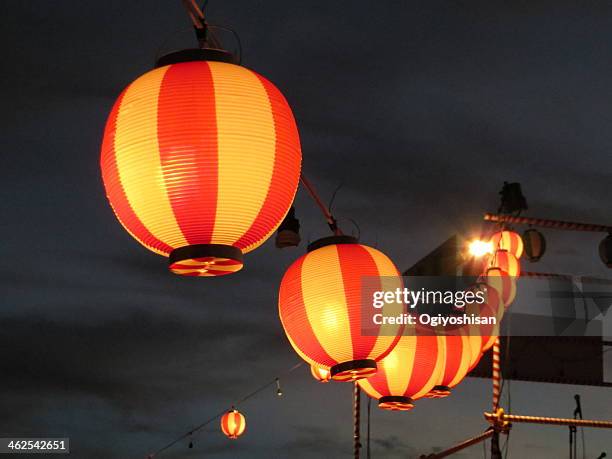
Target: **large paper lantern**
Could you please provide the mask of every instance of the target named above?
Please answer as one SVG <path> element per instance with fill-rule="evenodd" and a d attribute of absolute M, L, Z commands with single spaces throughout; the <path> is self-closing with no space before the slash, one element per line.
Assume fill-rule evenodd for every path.
<path fill-rule="evenodd" d="M 395 348 L 383 359 L 378 364 L 378 370 L 376 375 L 357 381 L 361 388 L 371 397 L 378 400 L 378 408 L 395 411 L 406 411 L 412 409 L 414 401 L 426 395 L 437 383 L 444 365 L 445 352 L 443 336 L 417 335 L 402 336 Z"/>
<path fill-rule="evenodd" d="M 493 234 L 489 242 L 494 250 L 505 250 L 509 252 L 518 259 L 522 256 L 524 248 L 523 240 L 519 234 L 513 231 L 503 230 Z"/>
<path fill-rule="evenodd" d="M 436 384 L 426 396 L 429 398 L 442 398 L 450 395 L 451 389 L 461 382 L 469 372 L 472 361 L 472 356 L 468 334 L 458 333 L 452 335 L 450 334 L 443 337 L 445 353 L 443 369 L 440 371 L 439 378 Z"/>
<path fill-rule="evenodd" d="M 265 78 L 246 68 L 226 62 L 212 61 L 204 49 L 199 53 L 179 53 L 163 60 L 166 65 L 155 68 L 132 82 L 117 99 L 107 121 L 101 152 L 102 176 L 108 199 L 119 221 L 132 236 L 148 249 L 169 258 L 170 271 L 178 274 L 196 276 L 216 276 L 236 272 L 243 267 L 243 255 L 259 246 L 275 231 L 290 208 L 298 185 L 301 163 L 301 152 L 297 128 L 290 108 L 280 91 Z"/>
<path fill-rule="evenodd" d="M 309 251 L 290 266 L 282 279 L 279 295 L 279 315 L 286 334 L 295 351 L 308 363 L 330 369 L 332 380 L 355 380 L 376 373 L 376 362 L 385 357 L 395 346 L 402 331 L 402 326 L 388 324 L 372 327 L 361 313 L 372 311 L 372 297 L 365 292 L 371 288 L 388 291 L 403 288 L 402 279 L 397 269 L 390 259 L 377 250 L 357 243 L 356 239 L 346 236 L 332 236 L 315 242 L 309 246 Z M 386 316 L 396 316 L 404 313 L 405 307 L 403 303 L 385 305 L 381 312 Z M 368 325 L 370 332 L 362 334 L 362 325 Z"/>
<path fill-rule="evenodd" d="M 232 439 L 236 439 L 245 432 L 246 425 L 246 421 L 245 416 L 235 409 L 233 408 L 222 416 L 220 424 L 222 431 L 228 438 Z"/>
<path fill-rule="evenodd" d="M 516 257 L 512 254 L 506 250 L 496 250 L 490 257 L 488 263 L 489 268 L 497 268 L 499 269 L 508 275 L 514 277 L 519 277 L 521 272 L 520 267 L 520 263 Z"/>

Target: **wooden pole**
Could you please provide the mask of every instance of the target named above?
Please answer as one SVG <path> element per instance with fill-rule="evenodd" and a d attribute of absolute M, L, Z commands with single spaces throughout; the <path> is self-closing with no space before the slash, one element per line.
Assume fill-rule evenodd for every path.
<path fill-rule="evenodd" d="M 354 381 L 353 394 L 353 398 L 354 404 L 353 408 L 354 422 L 354 458 L 359 459 L 361 446 L 360 439 L 360 389 L 358 383 Z"/>

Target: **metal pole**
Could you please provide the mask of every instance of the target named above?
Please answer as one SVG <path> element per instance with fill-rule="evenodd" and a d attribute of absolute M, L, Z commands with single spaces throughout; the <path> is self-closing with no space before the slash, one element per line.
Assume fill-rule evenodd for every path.
<path fill-rule="evenodd" d="M 428 455 L 423 455 L 419 457 L 422 459 L 440 459 L 449 456 L 453 454 L 485 440 L 493 436 L 495 432 L 493 428 L 489 428 L 488 430 L 477 436 L 464 441 L 441 452 L 435 453 Z"/>
<path fill-rule="evenodd" d="M 353 394 L 354 404 L 353 410 L 354 418 L 354 459 L 360 459 L 360 450 L 361 446 L 360 439 L 360 389 L 357 383 L 358 382 L 354 382 Z"/>
<path fill-rule="evenodd" d="M 612 226 L 574 222 L 546 219 L 505 215 L 485 213 L 484 220 L 493 222 L 521 224 L 563 230 L 599 232 L 612 232 Z"/>

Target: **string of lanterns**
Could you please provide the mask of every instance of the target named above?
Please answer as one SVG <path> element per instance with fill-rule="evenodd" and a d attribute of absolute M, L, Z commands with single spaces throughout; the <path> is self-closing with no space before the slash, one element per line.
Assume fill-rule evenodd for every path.
<path fill-rule="evenodd" d="M 198 19 L 196 26 L 202 48 L 180 51 L 161 57 L 154 68 L 131 83 L 119 95 L 108 117 L 101 148 L 100 165 L 107 197 L 116 217 L 130 235 L 149 250 L 168 258 L 169 271 L 184 276 L 213 277 L 235 273 L 244 267 L 244 255 L 262 244 L 284 223 L 276 243 L 279 247 L 298 245 L 292 232 L 300 227 L 291 208 L 300 179 L 323 213 L 334 235 L 309 244 L 307 253 L 290 265 L 280 283 L 278 308 L 281 324 L 291 346 L 311 368 L 311 374 L 318 382 L 338 381 L 355 382 L 385 410 L 410 411 L 417 399 L 447 397 L 481 358 L 497 332 L 489 329 L 486 336 L 473 337 L 466 328 L 455 335 L 403 334 L 403 326 L 387 323 L 374 327 L 366 336 L 362 332 L 362 310 L 365 306 L 364 278 L 372 279 L 372 289 L 389 291 L 404 288 L 400 272 L 386 255 L 351 236 L 343 235 L 329 209 L 325 207 L 301 172 L 302 157 L 298 130 L 290 107 L 280 90 L 260 75 L 235 63 L 232 55 L 220 49 L 206 47 L 206 23 L 194 2 L 190 0 L 190 16 Z M 520 236 L 504 229 L 493 236 L 487 245 L 495 248 L 484 264 L 484 283 L 494 291 L 486 306 L 500 317 L 514 298 L 524 244 Z M 238 439 L 246 430 L 246 416 L 232 406 L 152 454 L 152 458 L 219 418 L 221 431 L 230 439 Z M 276 396 L 283 396 L 278 377 L 241 399 L 238 405 L 271 385 L 276 385 Z M 544 244 L 532 233 L 525 248 L 533 259 L 537 248 Z M 403 313 L 404 303 L 385 305 L 381 314 L 391 316 Z"/>

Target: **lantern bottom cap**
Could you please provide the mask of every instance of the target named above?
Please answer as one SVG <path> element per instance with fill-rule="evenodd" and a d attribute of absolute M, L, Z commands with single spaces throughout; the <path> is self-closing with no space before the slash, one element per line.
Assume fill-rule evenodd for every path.
<path fill-rule="evenodd" d="M 330 370 L 331 378 L 337 381 L 355 381 L 360 379 L 369 377 L 375 374 L 377 370 L 377 365 L 375 360 L 369 359 L 363 359 L 361 360 L 354 360 L 345 362 L 332 366 Z"/>
<path fill-rule="evenodd" d="M 242 269 L 243 265 L 243 256 L 242 251 L 238 248 L 233 246 L 218 244 L 198 244 L 181 247 L 173 250 L 169 256 L 169 268 L 173 273 L 185 276 L 208 277 L 220 276 L 234 273 Z"/>
<path fill-rule="evenodd" d="M 409 397 L 403 396 L 383 396 L 378 401 L 378 407 L 385 410 L 396 411 L 408 411 L 414 408 L 413 400 Z"/>
<path fill-rule="evenodd" d="M 437 385 L 424 397 L 429 398 L 443 398 L 449 396 L 451 393 L 451 388 L 447 386 L 440 385 Z"/>

